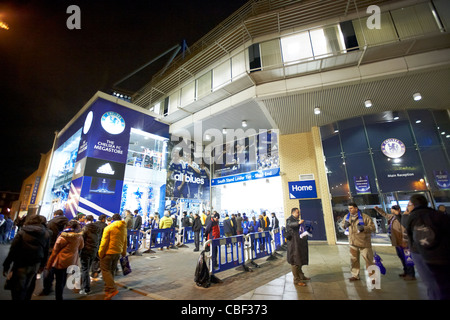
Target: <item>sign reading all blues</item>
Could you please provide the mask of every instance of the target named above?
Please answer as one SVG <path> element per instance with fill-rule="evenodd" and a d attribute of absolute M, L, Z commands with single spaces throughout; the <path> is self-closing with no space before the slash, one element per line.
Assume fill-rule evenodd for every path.
<path fill-rule="evenodd" d="M 306 199 L 317 198 L 317 191 L 316 187 L 315 180 L 307 180 L 305 181 L 300 181 L 288 182 L 289 188 L 289 198 L 292 199 Z"/>
<path fill-rule="evenodd" d="M 368 176 L 354 176 L 354 181 L 355 189 L 357 194 L 370 194 L 371 192 L 371 190 Z"/>

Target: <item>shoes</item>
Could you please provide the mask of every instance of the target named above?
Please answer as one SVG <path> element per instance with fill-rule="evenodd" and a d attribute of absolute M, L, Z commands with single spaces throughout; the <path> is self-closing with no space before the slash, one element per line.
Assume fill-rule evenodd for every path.
<path fill-rule="evenodd" d="M 307 286 L 306 283 L 302 282 L 297 282 L 299 283 L 294 283 L 295 285 L 303 287 Z"/>
<path fill-rule="evenodd" d="M 416 280 L 417 279 L 413 276 L 409 275 L 405 275 L 403 279 L 406 281 Z"/>
<path fill-rule="evenodd" d="M 119 293 L 118 289 L 117 291 L 116 289 L 115 291 L 107 293 L 105 293 L 105 297 L 104 300 L 111 300 L 112 298 L 113 297 Z"/>
<path fill-rule="evenodd" d="M 198 249 L 194 249 L 193 252 L 198 252 L 200 250 Z"/>
<path fill-rule="evenodd" d="M 46 296 L 50 295 L 51 291 L 50 292 L 42 291 L 40 293 L 35 296 Z"/>
<path fill-rule="evenodd" d="M 307 277 L 303 277 L 302 279 L 301 277 L 301 280 L 306 281 L 310 280 L 312 278 Z"/>
<path fill-rule="evenodd" d="M 87 290 L 83 289 L 79 291 L 79 294 L 82 295 L 86 295 L 90 294 L 90 290 Z"/>
<path fill-rule="evenodd" d="M 353 277 L 349 278 L 350 283 L 351 282 L 360 280 L 361 279 L 351 276 Z"/>
<path fill-rule="evenodd" d="M 400 277 L 404 277 L 407 275 L 404 273 L 397 275 Z"/>

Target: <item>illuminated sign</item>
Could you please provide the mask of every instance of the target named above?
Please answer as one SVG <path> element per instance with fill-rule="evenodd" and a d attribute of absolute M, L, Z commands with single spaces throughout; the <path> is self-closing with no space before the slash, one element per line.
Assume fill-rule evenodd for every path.
<path fill-rule="evenodd" d="M 381 150 L 383 154 L 390 158 L 400 158 L 405 153 L 406 149 L 405 145 L 404 144 L 401 140 L 394 138 L 390 138 L 385 140 L 384 140 L 381 145 Z"/>

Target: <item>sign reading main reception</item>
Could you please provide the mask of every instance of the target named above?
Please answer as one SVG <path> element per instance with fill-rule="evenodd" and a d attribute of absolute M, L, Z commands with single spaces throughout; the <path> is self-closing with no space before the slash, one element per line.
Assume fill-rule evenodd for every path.
<path fill-rule="evenodd" d="M 289 198 L 292 199 L 306 199 L 317 198 L 317 192 L 316 187 L 315 180 L 307 180 L 305 181 L 300 181 L 288 182 L 289 188 Z"/>

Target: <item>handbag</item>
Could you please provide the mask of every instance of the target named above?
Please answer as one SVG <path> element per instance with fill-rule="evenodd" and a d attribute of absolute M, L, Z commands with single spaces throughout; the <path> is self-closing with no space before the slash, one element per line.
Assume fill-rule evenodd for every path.
<path fill-rule="evenodd" d="M 130 265 L 128 256 L 125 256 L 120 258 L 120 262 L 122 269 L 123 275 L 125 276 L 132 272 L 131 266 Z"/>

